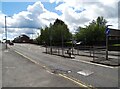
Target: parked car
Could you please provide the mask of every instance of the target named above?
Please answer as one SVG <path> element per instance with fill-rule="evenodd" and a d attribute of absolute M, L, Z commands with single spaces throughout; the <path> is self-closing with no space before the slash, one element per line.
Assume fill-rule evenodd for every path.
<path fill-rule="evenodd" d="M 9 42 L 9 45 L 14 45 L 14 43 L 13 42 Z"/>

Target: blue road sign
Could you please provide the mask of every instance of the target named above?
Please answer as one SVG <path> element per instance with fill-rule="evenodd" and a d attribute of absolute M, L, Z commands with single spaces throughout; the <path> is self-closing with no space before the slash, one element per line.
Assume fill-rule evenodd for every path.
<path fill-rule="evenodd" d="M 106 30 L 106 35 L 109 35 L 110 31 L 110 29 L 108 27 Z"/>

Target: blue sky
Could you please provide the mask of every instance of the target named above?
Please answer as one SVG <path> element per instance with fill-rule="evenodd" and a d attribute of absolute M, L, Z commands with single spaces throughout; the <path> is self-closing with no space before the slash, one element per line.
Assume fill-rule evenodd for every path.
<path fill-rule="evenodd" d="M 17 14 L 22 11 L 26 11 L 28 6 L 28 5 L 32 5 L 36 2 L 2 2 L 2 12 L 7 15 L 10 16 L 14 15 L 12 14 Z M 55 4 L 57 3 L 53 2 L 55 3 L 46 2 L 42 2 L 42 3 L 46 9 L 52 12 L 54 12 L 58 14 L 59 15 L 63 14 L 59 11 L 55 10 L 55 6 L 56 7 L 60 4 L 62 3 Z"/>
<path fill-rule="evenodd" d="M 2 12 L 3 13 L 8 16 L 12 16 L 11 17 L 15 14 L 18 14 L 23 11 L 27 11 L 28 6 L 31 5 L 31 6 L 35 4 L 35 2 L 2 2 L 1 4 L 0 2 L 1 6 L 0 4 Z M 55 6 L 56 7 L 61 4 L 61 2 L 56 4 L 54 1 L 54 3 L 46 2 L 41 2 L 44 6 L 44 8 L 51 12 L 57 13 L 59 15 L 63 14 L 59 11 L 57 10 L 55 10 Z M 10 31 L 8 35 L 9 38 L 13 38 L 14 37 L 11 33 L 10 35 Z M 27 31 L 30 32 L 32 31 Z M 8 20 L 7 21 L 8 23 Z"/>
<path fill-rule="evenodd" d="M 28 5 L 31 5 L 35 3 L 33 2 L 2 2 L 2 12 L 5 14 L 12 16 L 14 14 L 16 14 L 22 11 L 27 9 Z"/>
<path fill-rule="evenodd" d="M 43 2 L 44 0 L 42 2 L 39 0 L 33 3 L 32 0 L 28 0 L 25 2 L 24 2 L 21 0 L 23 2 L 12 2 L 16 0 L 14 0 L 10 2 L 8 2 L 4 0 L 4 2 L 0 3 L 0 11 L 1 9 L 2 13 L 0 13 L 0 26 L 4 27 L 4 16 L 7 15 L 12 17 L 7 17 L 7 26 L 11 27 L 11 29 L 8 29 L 8 34 L 10 38 L 14 38 L 14 37 L 19 35 L 23 33 L 27 34 L 32 32 L 37 34 L 38 33 L 40 32 L 39 29 L 38 30 L 28 29 L 21 29 L 25 27 L 29 28 L 42 28 L 40 27 L 44 28 L 45 26 L 49 26 L 50 23 L 52 23 L 58 18 L 65 22 L 70 30 L 70 31 L 74 33 L 76 28 L 77 29 L 80 26 L 84 27 L 84 26 L 89 24 L 92 20 L 94 20 L 99 16 L 103 16 L 108 22 L 108 24 L 111 24 L 113 28 L 118 28 L 118 12 L 117 14 L 118 9 L 117 7 L 118 3 L 113 0 L 109 0 L 109 2 L 108 2 L 104 0 L 96 0 L 96 2 L 90 2 L 89 4 L 89 0 L 86 0 L 86 2 L 77 2 L 80 0 L 50 0 L 50 2 L 45 0 L 47 2 Z M 4 29 L 2 32 L 0 29 L 0 33 L 4 33 Z M 30 1 L 32 2 L 28 2 L 29 1 Z M 1 34 L 0 36 L 1 38 Z"/>

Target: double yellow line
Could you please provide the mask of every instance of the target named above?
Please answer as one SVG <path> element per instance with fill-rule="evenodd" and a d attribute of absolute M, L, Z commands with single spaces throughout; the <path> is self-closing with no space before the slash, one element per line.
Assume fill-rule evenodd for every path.
<path fill-rule="evenodd" d="M 78 85 L 78 86 L 87 88 L 88 89 L 95 89 L 93 86 L 89 85 L 83 83 L 79 80 L 66 75 L 67 74 L 63 74 L 59 73 L 57 75 L 71 81 Z M 15 50 L 14 50 L 16 53 L 22 56 L 35 64 L 40 65 L 38 66 L 42 66 L 41 67 L 46 69 L 48 73 L 53 74 L 55 73 L 52 73 L 50 70 L 49 72 L 50 69 L 44 65 L 39 63 L 39 62 L 36 61 L 21 53 Z"/>

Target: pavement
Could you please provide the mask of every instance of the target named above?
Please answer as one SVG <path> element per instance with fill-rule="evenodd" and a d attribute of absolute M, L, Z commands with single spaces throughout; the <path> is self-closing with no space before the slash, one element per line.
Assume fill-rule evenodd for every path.
<path fill-rule="evenodd" d="M 108 51 L 109 56 L 108 54 L 108 60 L 106 60 L 106 56 L 105 53 L 106 55 L 105 51 L 97 50 L 95 50 L 94 54 L 94 58 L 93 55 L 93 51 L 90 52 L 89 50 L 76 50 L 75 48 L 73 53 L 76 54 L 72 57 L 69 57 L 68 53 L 67 55 L 66 53 L 67 49 L 64 48 L 64 56 L 62 57 L 71 58 L 77 58 L 75 59 L 86 61 L 95 63 L 104 65 L 116 67 L 114 66 L 120 66 L 120 59 L 119 61 L 120 57 L 120 52 L 118 51 Z M 57 48 L 53 48 L 53 55 L 57 55 L 58 56 L 62 56 L 62 51 L 60 48 L 59 52 L 59 55 L 58 55 L 57 50 L 58 52 Z M 50 54 L 50 49 L 48 49 L 48 54 Z"/>
<path fill-rule="evenodd" d="M 64 75 L 70 78 L 68 79 L 74 79 L 74 81 L 81 83 L 88 86 L 99 87 L 114 87 L 116 89 L 115 87 L 119 87 L 118 86 L 118 71 L 119 67 L 113 67 L 105 65 L 98 64 L 87 61 L 88 60 L 93 60 L 89 57 L 81 56 L 75 57 L 75 59 L 68 58 L 64 58 L 59 56 L 46 54 L 42 52 L 45 52 L 45 48 L 43 47 L 30 44 L 15 44 L 15 46 L 11 46 L 10 49 L 16 52 L 17 52 L 28 59 L 29 59 L 37 64 L 39 64 L 43 66 L 43 67 L 46 66 L 51 71 L 56 73 L 57 72 L 62 74 L 66 74 Z"/>
<path fill-rule="evenodd" d="M 30 61 L 26 58 L 22 56 L 14 51 L 10 49 L 6 50 L 4 50 L 3 53 L 3 63 L 2 61 L 3 65 L 2 69 L 3 74 L 2 79 L 2 87 L 80 87 L 79 85 L 73 82 L 68 79 L 63 78 L 64 76 L 63 75 L 59 76 L 55 74 L 54 74 L 42 67 Z M 63 76 L 63 77 L 60 77 L 62 76 Z"/>

